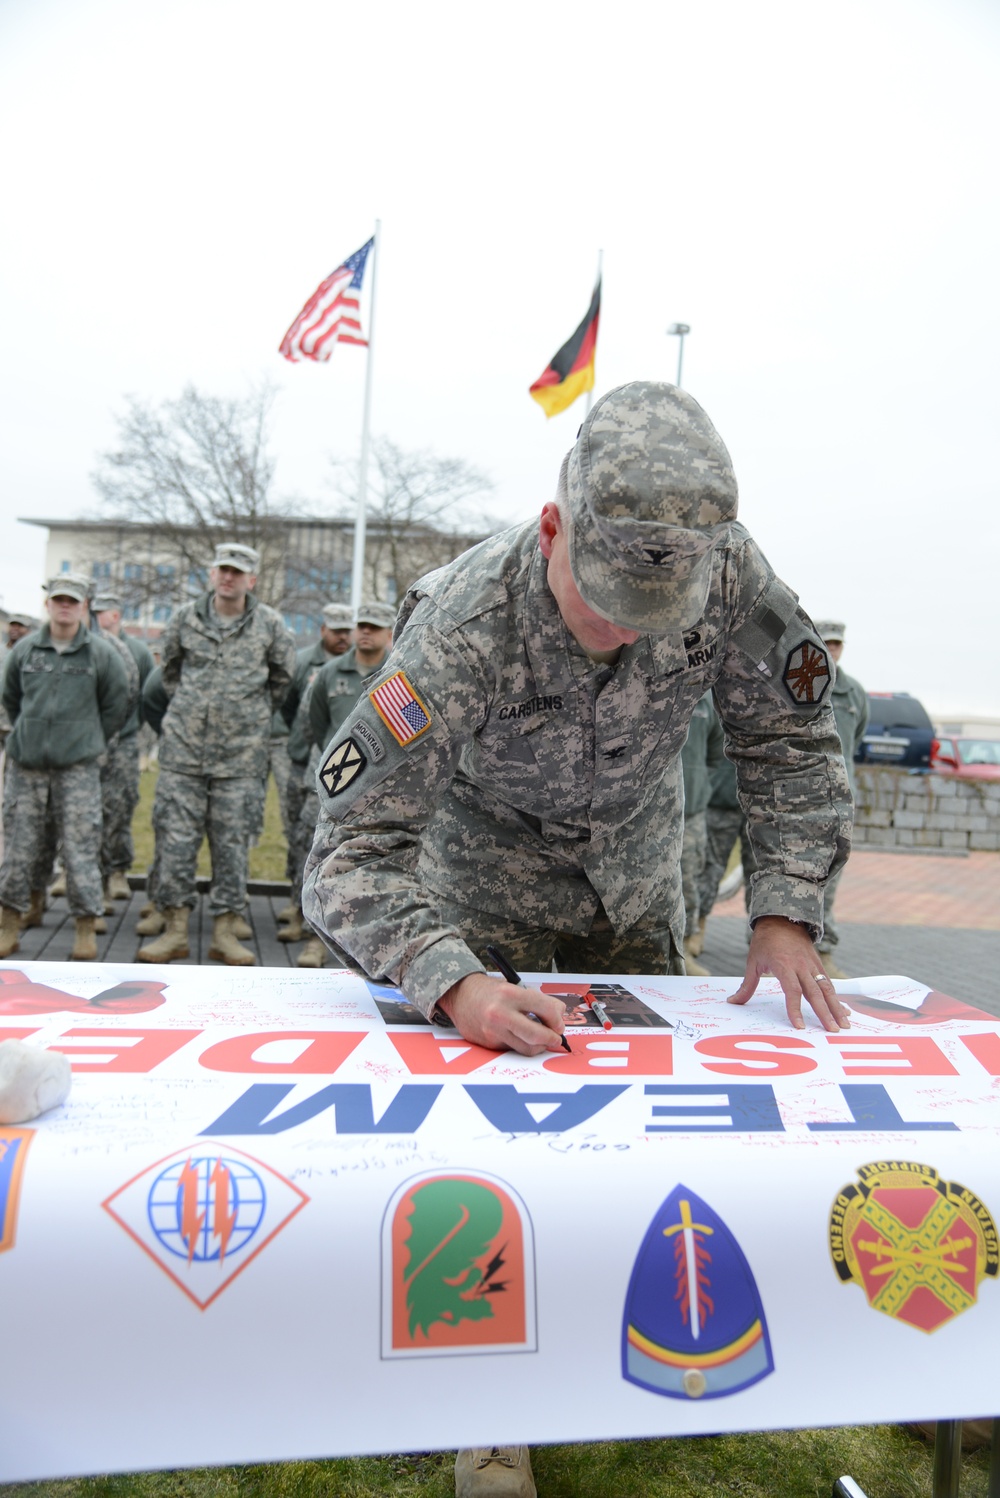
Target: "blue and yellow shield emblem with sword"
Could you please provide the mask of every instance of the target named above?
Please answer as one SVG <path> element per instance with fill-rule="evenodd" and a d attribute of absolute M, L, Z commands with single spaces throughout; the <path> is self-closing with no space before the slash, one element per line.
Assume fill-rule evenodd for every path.
<path fill-rule="evenodd" d="M 644 1238 L 632 1271 L 625 1305 L 622 1336 L 622 1374 L 625 1379 L 655 1393 L 682 1399 L 712 1398 L 735 1393 L 772 1373 L 774 1365 L 765 1315 L 755 1280 L 740 1246 L 720 1217 L 697 1194 L 679 1184 L 658 1210 Z"/>

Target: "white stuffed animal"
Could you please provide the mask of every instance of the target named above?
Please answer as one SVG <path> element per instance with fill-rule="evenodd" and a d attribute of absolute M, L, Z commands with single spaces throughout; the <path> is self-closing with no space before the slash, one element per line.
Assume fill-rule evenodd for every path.
<path fill-rule="evenodd" d="M 69 1095 L 71 1084 L 71 1066 L 68 1057 L 60 1052 L 40 1049 L 17 1039 L 9 1039 L 0 1043 L 0 1125 L 23 1123 L 64 1102 Z"/>

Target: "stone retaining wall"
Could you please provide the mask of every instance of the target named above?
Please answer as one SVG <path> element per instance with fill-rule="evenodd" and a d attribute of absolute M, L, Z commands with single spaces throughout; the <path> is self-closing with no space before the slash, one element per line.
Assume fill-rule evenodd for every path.
<path fill-rule="evenodd" d="M 912 775 L 896 769 L 857 765 L 855 769 L 857 784 L 857 801 L 854 840 L 855 846 L 929 848 L 958 851 L 975 850 L 1000 851 L 1000 782 L 971 782 L 934 774 Z"/>

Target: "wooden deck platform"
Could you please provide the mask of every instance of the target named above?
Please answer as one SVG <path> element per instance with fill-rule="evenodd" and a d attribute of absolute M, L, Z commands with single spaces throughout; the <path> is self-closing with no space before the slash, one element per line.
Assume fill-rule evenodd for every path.
<path fill-rule="evenodd" d="M 245 917 L 253 928 L 253 938 L 242 943 L 254 950 L 261 967 L 292 967 L 303 944 L 288 944 L 277 941 L 277 912 L 289 902 L 288 884 L 251 882 Z M 51 899 L 42 926 L 21 933 L 19 949 L 9 961 L 68 961 L 74 940 L 74 922 L 64 897 Z M 98 961 L 130 964 L 135 962 L 137 949 L 145 939 L 135 935 L 135 927 L 146 899 L 145 890 L 136 880 L 130 900 L 116 901 L 114 914 L 107 916 L 108 933 L 97 937 Z M 223 965 L 210 961 L 207 955 L 212 933 L 212 919 L 208 907 L 208 898 L 200 880 L 198 903 L 192 912 L 189 929 L 191 955 L 175 965 Z"/>

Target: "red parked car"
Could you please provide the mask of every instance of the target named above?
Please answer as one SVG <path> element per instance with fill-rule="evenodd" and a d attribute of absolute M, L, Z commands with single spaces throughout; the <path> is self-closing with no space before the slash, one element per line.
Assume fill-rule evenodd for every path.
<path fill-rule="evenodd" d="M 1000 740 L 949 736 L 934 739 L 931 748 L 931 771 L 938 773 L 945 773 L 959 778 L 971 780 L 1000 780 Z"/>

